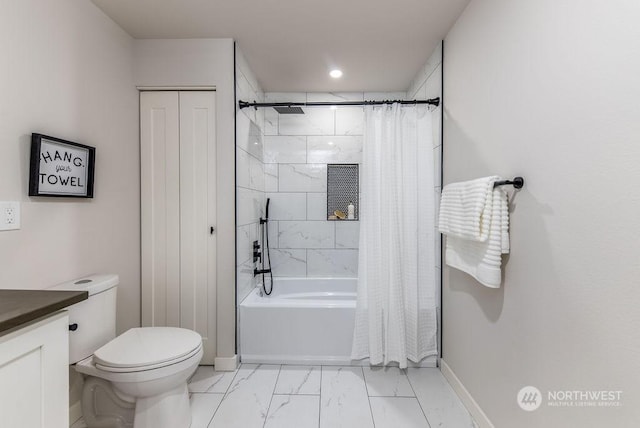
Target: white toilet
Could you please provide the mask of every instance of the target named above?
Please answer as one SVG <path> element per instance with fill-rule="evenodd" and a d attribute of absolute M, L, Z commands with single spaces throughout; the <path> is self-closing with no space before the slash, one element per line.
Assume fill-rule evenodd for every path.
<path fill-rule="evenodd" d="M 70 364 L 75 364 L 76 371 L 86 375 L 82 395 L 82 413 L 88 427 L 145 428 L 188 428 L 191 423 L 191 416 L 187 381 L 197 368 L 203 354 L 201 335 L 188 329 L 169 327 L 132 328 L 116 338 L 115 330 L 117 275 L 94 275 L 52 287 L 61 290 L 86 290 L 89 294 L 89 299 L 69 307 L 69 322 Z"/>

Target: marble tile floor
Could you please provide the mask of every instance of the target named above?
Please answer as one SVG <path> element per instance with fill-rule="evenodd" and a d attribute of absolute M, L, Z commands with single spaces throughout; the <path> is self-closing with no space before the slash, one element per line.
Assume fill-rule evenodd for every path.
<path fill-rule="evenodd" d="M 210 366 L 200 366 L 189 382 L 192 410 L 192 428 L 401 428 L 474 428 L 474 421 L 438 369 L 432 368 L 410 368 L 403 371 L 395 367 L 317 366 L 303 366 L 252 364 L 243 364 L 234 372 L 217 372 Z M 80 420 L 71 428 L 83 428 L 84 424 Z"/>

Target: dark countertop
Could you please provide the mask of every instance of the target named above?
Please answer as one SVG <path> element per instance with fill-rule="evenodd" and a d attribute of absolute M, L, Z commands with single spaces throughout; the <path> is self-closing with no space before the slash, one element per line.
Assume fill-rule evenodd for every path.
<path fill-rule="evenodd" d="M 0 335 L 5 334 L 8 330 L 44 316 L 51 314 L 88 298 L 88 291 L 36 290 L 25 290 L 3 289 L 0 292 Z"/>

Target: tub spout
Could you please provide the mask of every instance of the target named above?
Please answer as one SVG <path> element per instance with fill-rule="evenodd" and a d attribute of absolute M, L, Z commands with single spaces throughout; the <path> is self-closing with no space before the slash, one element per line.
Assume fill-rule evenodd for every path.
<path fill-rule="evenodd" d="M 254 269 L 254 277 L 258 275 L 269 273 L 271 272 L 271 269 Z"/>

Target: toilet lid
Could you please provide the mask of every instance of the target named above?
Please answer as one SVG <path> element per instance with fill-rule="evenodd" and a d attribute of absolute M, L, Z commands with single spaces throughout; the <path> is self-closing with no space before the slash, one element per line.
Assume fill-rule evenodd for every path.
<path fill-rule="evenodd" d="M 201 346 L 202 339 L 199 334 L 191 330 L 172 327 L 145 327 L 141 328 L 133 328 L 124 333 L 97 350 L 94 354 L 94 360 L 99 366 L 117 368 L 135 368 L 158 365 L 170 361 L 179 359 L 192 353 Z"/>

